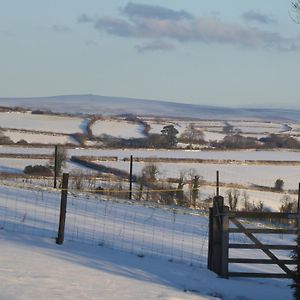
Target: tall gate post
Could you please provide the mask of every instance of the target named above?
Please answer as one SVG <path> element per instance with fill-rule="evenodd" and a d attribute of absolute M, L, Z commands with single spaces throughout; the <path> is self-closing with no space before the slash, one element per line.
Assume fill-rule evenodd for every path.
<path fill-rule="evenodd" d="M 213 202 L 213 206 L 209 212 L 209 240 L 208 251 L 209 249 L 208 258 L 208 268 L 220 276 L 224 278 L 228 278 L 228 254 L 229 234 L 228 230 L 229 224 L 229 219 L 228 215 L 229 209 L 228 207 L 224 206 L 224 198 L 221 196 L 215 196 Z"/>

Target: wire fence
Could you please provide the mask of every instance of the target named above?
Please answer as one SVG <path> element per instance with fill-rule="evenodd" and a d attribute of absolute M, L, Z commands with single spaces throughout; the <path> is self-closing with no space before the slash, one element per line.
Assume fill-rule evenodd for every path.
<path fill-rule="evenodd" d="M 31 189 L 31 190 L 15 188 L 1 185 L 0 192 L 0 228 L 13 232 L 20 232 L 32 235 L 36 235 L 54 238 L 56 236 L 59 216 L 60 202 L 60 192 L 50 192 L 39 189 Z"/>
<path fill-rule="evenodd" d="M 133 253 L 141 257 L 145 255 L 163 257 L 169 260 L 179 261 L 198 266 L 206 266 L 208 227 L 208 220 L 195 211 L 189 210 L 180 210 L 169 208 L 163 208 L 152 205 L 145 206 L 119 202 L 107 201 L 105 195 L 81 194 L 70 192 L 68 198 L 65 231 L 65 240 L 91 244 L 99 246 L 105 246 L 115 249 Z M 32 235 L 37 235 L 52 238 L 56 238 L 59 222 L 60 192 L 34 187 L 29 189 L 0 185 L 0 228 L 12 232 L 20 232 Z"/>

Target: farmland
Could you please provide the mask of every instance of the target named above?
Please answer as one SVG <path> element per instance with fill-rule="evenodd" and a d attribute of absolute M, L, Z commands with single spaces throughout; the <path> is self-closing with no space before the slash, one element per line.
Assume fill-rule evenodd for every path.
<path fill-rule="evenodd" d="M 157 180 L 171 184 L 170 188 L 175 189 L 177 180 L 182 176 L 187 183 L 193 174 L 200 177 L 201 184 L 198 202 L 214 197 L 216 185 L 216 172 L 219 171 L 220 177 L 221 191 L 225 196 L 228 190 L 237 189 L 255 204 L 261 201 L 265 204 L 265 209 L 279 210 L 283 198 L 288 196 L 292 200 L 296 200 L 299 178 L 300 152 L 296 149 L 280 149 L 276 148 L 264 149 L 219 149 L 208 145 L 212 141 L 221 142 L 228 134 L 226 130 L 230 129 L 230 134 L 259 139 L 271 135 L 276 135 L 299 139 L 299 131 L 300 125 L 294 121 L 290 122 L 250 120 L 192 120 L 149 117 L 129 117 L 123 116 L 95 117 L 91 115 L 85 115 L 79 116 L 62 114 L 34 113 L 29 110 L 21 112 L 13 111 L 1 112 L 0 124 L 2 136 L 9 139 L 11 143 L 3 143 L 0 147 L 0 170 L 1 174 L 24 176 L 23 171 L 27 165 L 42 165 L 47 166 L 54 150 L 54 145 L 60 144 L 66 147 L 68 159 L 64 167 L 64 171 L 76 174 L 81 173 L 87 176 L 95 176 L 101 179 L 101 173 L 73 162 L 71 157 L 84 157 L 94 163 L 99 164 L 107 168 L 118 169 L 126 173 L 129 169 L 129 158 L 132 154 L 134 159 L 133 174 L 138 177 L 142 174 L 144 168 L 151 164 L 155 164 L 157 168 Z M 177 129 L 179 138 L 191 124 L 202 132 L 206 144 L 193 145 L 187 149 L 187 144 L 178 142 L 177 147 L 172 149 L 142 148 L 111 148 L 105 145 L 104 135 L 106 140 L 117 139 L 124 141 L 132 139 L 144 139 L 154 134 L 158 136 L 164 126 L 172 125 Z M 275 182 L 279 177 L 285 183 L 282 191 L 273 190 Z M 73 136 L 77 134 L 85 136 L 85 141 L 79 148 L 79 143 Z M 189 184 L 185 184 L 184 190 L 188 194 Z M 111 156 L 115 159 L 106 159 Z"/>
<path fill-rule="evenodd" d="M 27 110 L 22 112 L 1 112 L 0 179 L 1 184 L 0 205 L 0 227 L 6 231 L 24 235 L 33 235 L 48 256 L 49 250 L 47 244 L 38 240 L 42 237 L 48 239 L 56 235 L 59 193 L 53 189 L 53 176 L 24 173 L 26 167 L 40 165 L 48 168 L 53 164 L 54 146 L 65 149 L 67 157 L 62 171 L 70 174 L 70 202 L 66 232 L 66 247 L 76 255 L 81 251 L 71 243 L 82 242 L 89 253 L 95 253 L 95 247 L 103 246 L 104 252 L 108 249 L 115 251 L 114 257 L 119 257 L 118 251 L 142 258 L 146 262 L 150 258 L 188 265 L 198 268 L 193 277 L 209 276 L 205 270 L 208 247 L 207 241 L 208 229 L 207 210 L 217 192 L 217 170 L 219 175 L 218 191 L 225 199 L 225 203 L 229 203 L 230 194 L 239 198 L 235 209 L 242 210 L 248 209 L 280 212 L 283 203 L 296 202 L 298 195 L 300 152 L 297 147 L 285 148 L 270 147 L 263 144 L 263 139 L 273 135 L 298 141 L 300 124 L 293 122 L 250 120 L 212 120 L 124 116 L 75 115 L 47 113 L 33 113 Z M 209 295 L 221 295 L 225 297 L 238 297 L 243 293 L 238 290 L 232 293 L 229 286 L 235 282 L 231 280 L 215 292 L 201 285 L 183 282 L 184 290 L 192 290 L 191 298 L 200 299 Z M 157 146 L 145 147 L 133 147 L 137 141 L 143 144 L 145 140 L 160 136 L 164 126 L 174 126 L 178 132 L 178 142 L 176 147 Z M 237 136 L 254 139 L 256 148 L 224 148 L 222 142 L 228 137 Z M 262 295 L 279 283 L 281 291 L 277 297 L 290 297 L 285 283 L 260 280 L 253 280 L 253 287 L 262 286 L 257 292 Z M 203 133 L 203 139 L 198 144 L 180 140 L 191 126 Z M 128 200 L 130 160 L 133 156 L 133 197 Z M 282 240 L 274 235 L 264 238 L 265 243 L 292 243 L 290 238 Z M 237 265 L 233 270 L 249 270 L 243 265 Z M 178 198 L 178 188 L 181 181 L 182 198 Z M 244 241 L 240 235 L 234 235 L 233 240 Z M 283 250 L 279 255 L 285 259 L 289 254 Z M 146 172 L 150 170 L 154 171 L 150 181 Z M 278 190 L 275 183 L 280 178 L 282 185 Z M 260 266 L 254 265 L 251 270 L 261 271 Z M 276 267 L 269 266 L 268 271 L 277 272 Z M 232 251 L 238 257 L 242 255 L 239 251 Z M 213 279 L 217 285 L 219 279 Z M 20 251 L 27 251 L 23 246 Z M 127 258 L 134 263 L 134 258 Z M 177 280 L 170 276 L 170 280 Z"/>

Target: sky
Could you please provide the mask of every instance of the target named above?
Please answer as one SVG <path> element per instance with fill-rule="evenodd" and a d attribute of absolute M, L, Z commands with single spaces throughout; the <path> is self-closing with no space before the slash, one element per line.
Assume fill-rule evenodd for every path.
<path fill-rule="evenodd" d="M 299 82 L 300 62 L 300 25 L 292 21 L 291 0 L 214 0 L 150 0 L 125 1 L 121 0 L 53 0 L 49 1 L 31 0 L 0 0 L 1 9 L 0 14 L 0 97 L 25 97 L 82 94 L 90 94 L 162 100 L 196 104 L 243 107 L 279 107 L 300 108 L 300 86 Z"/>

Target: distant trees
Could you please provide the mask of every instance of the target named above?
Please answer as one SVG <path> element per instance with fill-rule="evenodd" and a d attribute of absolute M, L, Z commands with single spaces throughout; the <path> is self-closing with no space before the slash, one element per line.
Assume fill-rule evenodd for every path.
<path fill-rule="evenodd" d="M 51 176 L 52 174 L 52 172 L 50 168 L 46 166 L 41 165 L 37 165 L 31 166 L 33 165 L 29 165 L 25 167 L 23 172 L 28 175 L 46 176 Z"/>
<path fill-rule="evenodd" d="M 234 133 L 233 132 L 234 127 L 230 124 L 231 123 L 225 122 L 225 124 L 223 128 L 223 132 L 226 134 Z"/>
<path fill-rule="evenodd" d="M 281 200 L 280 212 L 287 213 L 296 213 L 297 211 L 297 201 L 292 199 L 289 195 L 284 195 L 282 199 Z"/>
<path fill-rule="evenodd" d="M 4 144 L 5 145 L 9 144 L 13 144 L 13 142 L 9 137 L 5 136 L 3 132 L 2 132 L 0 128 L 0 144 Z"/>
<path fill-rule="evenodd" d="M 62 173 L 62 169 L 66 164 L 67 156 L 67 152 L 65 148 L 61 146 L 58 146 L 57 151 L 57 156 L 56 167 L 57 175 L 59 175 Z M 49 163 L 49 167 L 53 170 L 55 171 L 55 152 L 53 152 L 53 157 L 50 159 Z"/>
<path fill-rule="evenodd" d="M 281 191 L 283 190 L 284 182 L 281 178 L 279 178 L 275 181 L 274 186 L 274 190 L 277 191 Z"/>
<path fill-rule="evenodd" d="M 176 147 L 177 143 L 177 134 L 179 133 L 177 129 L 173 126 L 175 125 L 165 125 L 161 131 L 161 134 L 164 138 L 165 142 L 166 140 L 166 145 L 168 148 L 172 148 Z"/>
<path fill-rule="evenodd" d="M 222 141 L 218 142 L 215 142 L 211 143 L 212 146 L 217 148 L 234 149 L 251 149 L 260 147 L 258 140 L 252 137 L 245 137 L 239 134 L 236 134 L 232 135 L 228 135 L 224 137 Z"/>
<path fill-rule="evenodd" d="M 187 200 L 184 194 L 184 190 L 183 189 L 185 184 L 185 172 L 181 171 L 179 176 L 178 181 L 177 189 L 175 195 L 177 203 L 177 205 L 182 206 L 187 206 Z"/>
<path fill-rule="evenodd" d="M 198 128 L 192 123 L 190 124 L 189 124 L 181 135 L 180 137 L 180 141 L 186 143 L 188 143 L 190 148 L 192 148 L 192 144 L 203 144 L 205 143 L 203 131 Z"/>
<path fill-rule="evenodd" d="M 276 134 L 270 134 L 269 136 L 262 138 L 259 141 L 263 143 L 265 148 L 282 148 L 299 149 L 300 147 L 300 142 L 294 138 L 289 136 L 290 135 Z"/>

